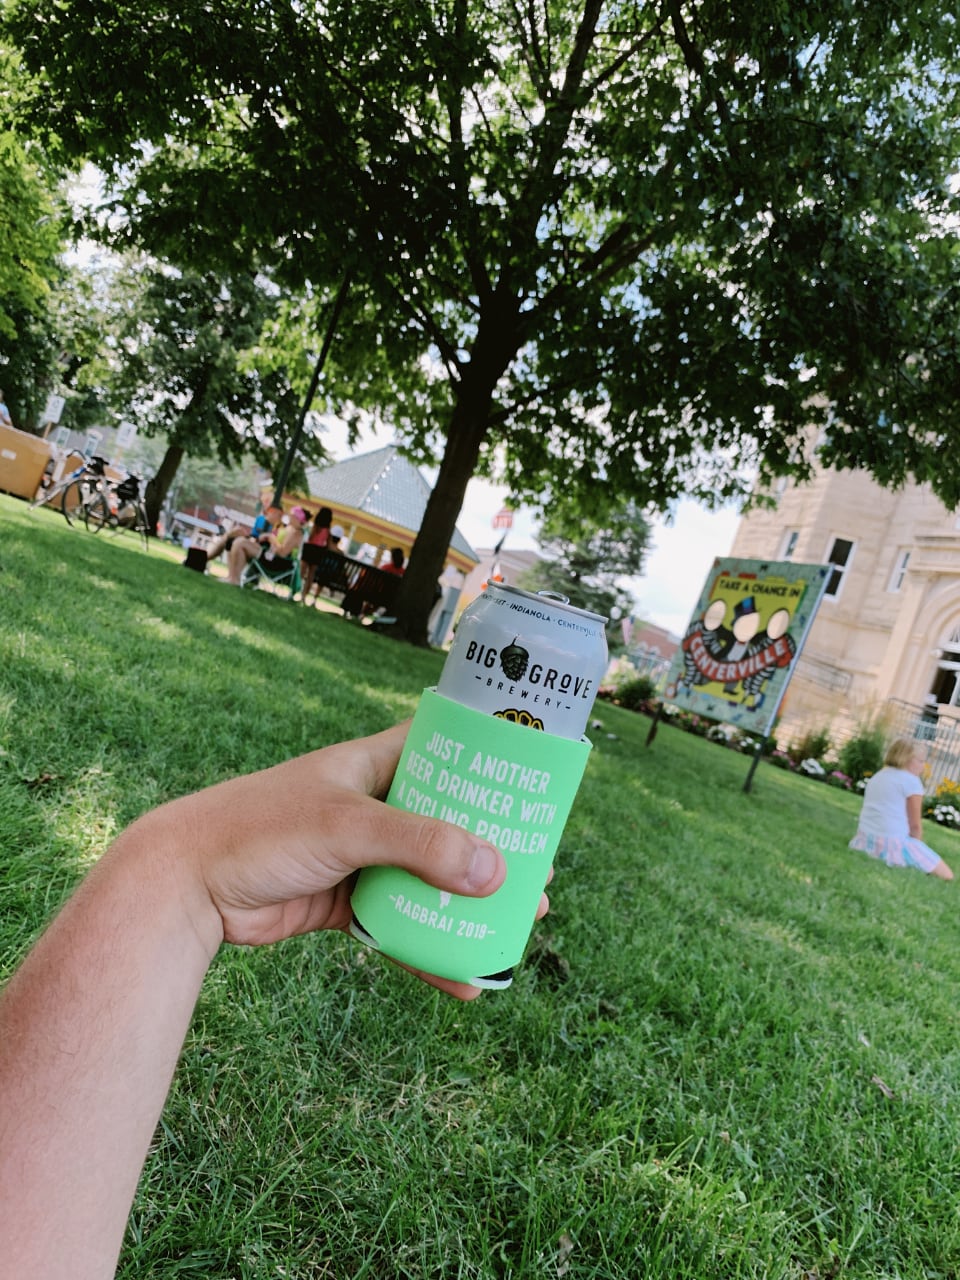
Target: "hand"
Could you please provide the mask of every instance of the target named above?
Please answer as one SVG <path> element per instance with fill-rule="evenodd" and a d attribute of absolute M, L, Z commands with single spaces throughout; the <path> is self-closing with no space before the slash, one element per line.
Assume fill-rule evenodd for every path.
<path fill-rule="evenodd" d="M 152 824 L 156 838 L 172 850 L 194 849 L 203 892 L 188 895 L 188 901 L 199 901 L 198 926 L 212 955 L 220 941 L 249 945 L 268 943 L 317 929 L 347 929 L 351 918 L 349 902 L 354 873 L 363 866 L 389 864 L 402 867 L 437 888 L 470 896 L 486 896 L 498 889 L 507 875 L 503 857 L 492 845 L 451 824 L 397 810 L 383 804 L 407 731 L 406 724 L 368 738 L 338 744 L 249 776 L 231 780 L 154 811 L 129 830 L 140 844 Z M 420 973 L 423 980 L 461 998 L 474 998 L 479 989 Z M 544 897 L 539 914 L 548 908 Z"/>
<path fill-rule="evenodd" d="M 265 944 L 313 929 L 347 927 L 352 874 L 363 865 L 396 864 L 442 890 L 474 896 L 492 894 L 503 882 L 507 869 L 497 849 L 454 825 L 392 809 L 383 803 L 407 730 L 402 726 L 370 738 L 341 744 L 183 798 L 145 815 L 120 835 L 44 933 L 0 995 L 0 1233 L 4 1250 L 0 1271 L 9 1275 L 97 1277 L 113 1274 L 134 1190 L 207 969 L 220 943 Z M 461 998 L 473 998 L 478 989 L 423 974 L 426 981 Z M 57 1231 L 49 1230 L 51 1205 L 57 1206 Z"/>

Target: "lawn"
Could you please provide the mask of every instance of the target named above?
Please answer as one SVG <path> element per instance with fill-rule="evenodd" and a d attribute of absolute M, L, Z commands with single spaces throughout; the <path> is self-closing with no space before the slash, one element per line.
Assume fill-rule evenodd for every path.
<path fill-rule="evenodd" d="M 762 764 L 745 795 L 746 758 L 665 725 L 646 749 L 647 719 L 603 705 L 592 758 L 560 850 L 550 915 L 541 923 L 513 987 L 464 1006 L 426 988 L 344 936 L 319 935 L 260 950 L 224 949 L 209 975 L 139 1190 L 118 1275 L 223 1280 L 602 1278 L 941 1279 L 960 1277 L 959 880 L 952 885 L 877 865 L 845 849 L 859 806 L 854 796 Z M 330 741 L 378 729 L 412 712 L 421 687 L 436 681 L 443 655 L 412 650 L 340 618 L 198 576 L 155 549 L 144 556 L 132 540 L 69 530 L 60 516 L 0 496 L 0 975 L 9 969 L 85 868 L 128 821 L 164 799 Z M 960 834 L 930 827 L 928 839 L 960 872 Z"/>

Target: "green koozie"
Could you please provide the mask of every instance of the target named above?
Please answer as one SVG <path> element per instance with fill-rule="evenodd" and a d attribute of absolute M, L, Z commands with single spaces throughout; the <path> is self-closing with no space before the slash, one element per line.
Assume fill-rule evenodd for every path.
<path fill-rule="evenodd" d="M 438 890 L 407 872 L 391 867 L 366 868 L 360 875 L 352 897 L 354 935 L 399 961 L 442 977 L 483 986 L 505 986 L 510 980 L 505 972 L 521 960 L 559 842 L 591 749 L 589 742 L 558 737 L 469 708 L 427 689 L 422 695 L 386 802 L 395 807 L 452 822 L 490 841 L 506 857 L 507 877 L 500 889 L 487 898 L 470 898 Z"/>

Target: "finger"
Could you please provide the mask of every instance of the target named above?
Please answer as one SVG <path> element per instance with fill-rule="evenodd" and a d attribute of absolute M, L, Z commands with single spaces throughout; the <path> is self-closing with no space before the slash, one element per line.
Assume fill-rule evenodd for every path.
<path fill-rule="evenodd" d="M 549 911 L 549 898 L 545 891 L 542 895 L 536 912 L 535 919 L 540 921 Z M 552 864 L 548 873 L 546 884 L 549 885 L 552 881 L 554 877 L 554 868 Z"/>
<path fill-rule="evenodd" d="M 316 759 L 321 762 L 324 773 L 333 781 L 382 799 L 389 790 L 410 725 L 408 720 L 383 731 L 361 739 L 337 744 L 318 753 Z"/>
<path fill-rule="evenodd" d="M 483 993 L 481 988 L 465 983 L 443 978 L 387 957 L 395 964 L 413 975 L 425 983 L 445 993 L 463 1001 L 473 1001 Z"/>
<path fill-rule="evenodd" d="M 328 846 L 346 868 L 382 865 L 398 866 L 437 888 L 469 896 L 487 896 L 500 887 L 506 878 L 506 863 L 501 853 L 490 843 L 451 823 L 398 810 L 368 797 L 359 797 L 353 792 L 341 792 L 342 804 L 331 804 L 329 792 L 325 807 L 325 836 Z"/>

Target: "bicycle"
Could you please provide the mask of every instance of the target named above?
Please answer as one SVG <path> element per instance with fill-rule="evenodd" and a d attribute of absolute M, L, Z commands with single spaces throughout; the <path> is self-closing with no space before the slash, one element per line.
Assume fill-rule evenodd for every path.
<path fill-rule="evenodd" d="M 30 503 L 31 509 L 53 504 L 59 497 L 61 510 L 68 524 L 73 525 L 83 520 L 86 507 L 94 494 L 98 492 L 105 479 L 106 461 L 101 457 L 95 455 L 85 459 L 81 464 L 57 483 L 52 485 Z"/>
<path fill-rule="evenodd" d="M 114 533 L 127 529 L 139 535 L 144 550 L 148 549 L 148 540 L 150 528 L 145 505 L 140 495 L 140 481 L 138 477 L 130 475 L 113 486 L 104 478 L 100 486 L 90 495 L 83 508 L 83 519 L 88 531 L 98 533 L 104 528 L 110 528 Z"/>

